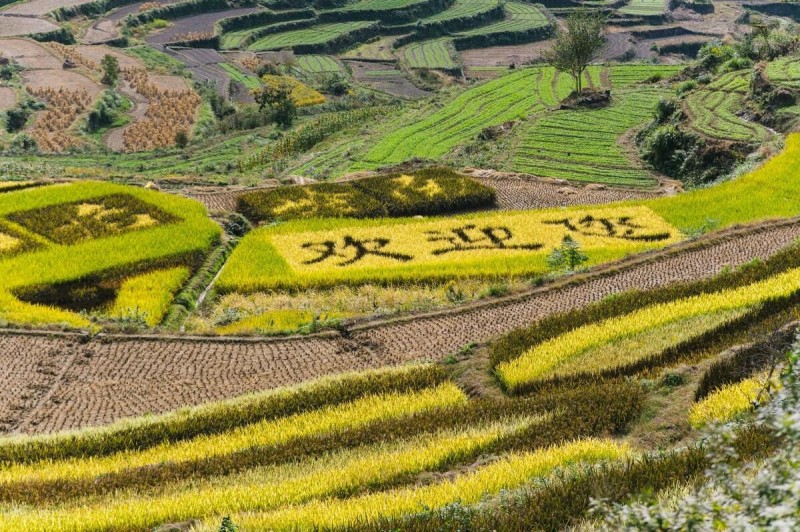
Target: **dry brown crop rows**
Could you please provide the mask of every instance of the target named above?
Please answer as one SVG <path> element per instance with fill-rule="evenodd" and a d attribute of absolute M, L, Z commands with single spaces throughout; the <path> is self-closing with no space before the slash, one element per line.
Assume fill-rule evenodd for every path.
<path fill-rule="evenodd" d="M 74 124 L 78 117 L 88 109 L 94 98 L 85 90 L 54 89 L 50 87 L 36 88 L 29 87 L 29 92 L 38 99 L 43 100 L 47 103 L 47 109 L 38 115 L 33 127 L 30 132 L 31 137 L 35 140 L 40 151 L 60 153 L 80 144 L 79 140 L 68 133 L 69 128 Z"/>
<path fill-rule="evenodd" d="M 144 120 L 135 123 L 124 130 L 123 141 L 125 151 L 140 151 L 175 145 L 176 134 L 180 131 L 190 132 L 195 118 L 196 111 L 202 100 L 193 90 L 187 88 L 183 90 L 164 89 L 158 83 L 152 82 L 146 69 L 136 68 L 123 68 L 122 77 L 131 84 L 138 93 L 148 98 L 149 104 Z"/>
<path fill-rule="evenodd" d="M 621 291 L 653 288 L 680 281 L 696 280 L 716 274 L 726 266 L 735 267 L 751 260 L 770 256 L 800 236 L 800 219 L 788 223 L 766 224 L 756 229 L 733 231 L 695 243 L 679 245 L 677 249 L 654 252 L 646 260 L 638 259 L 594 275 L 590 275 L 579 284 L 550 286 L 529 293 L 452 310 L 353 327 L 347 339 L 333 333 L 319 336 L 268 340 L 231 340 L 123 337 L 79 342 L 74 336 L 48 337 L 9 333 L 0 336 L 0 364 L 11 369 L 3 373 L 0 407 L 6 431 L 38 433 L 107 423 L 124 417 L 168 410 L 289 384 L 332 373 L 361 370 L 403 363 L 413 359 L 442 359 L 470 342 L 483 342 L 553 313 L 581 307 Z"/>

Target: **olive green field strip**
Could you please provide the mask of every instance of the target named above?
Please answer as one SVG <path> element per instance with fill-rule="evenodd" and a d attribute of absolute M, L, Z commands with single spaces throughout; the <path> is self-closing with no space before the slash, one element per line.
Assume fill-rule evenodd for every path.
<path fill-rule="evenodd" d="M 628 4 L 618 9 L 618 12 L 625 15 L 652 17 L 657 16 L 663 16 L 666 10 L 666 5 L 665 0 L 630 0 Z"/>
<path fill-rule="evenodd" d="M 498 33 L 510 33 L 523 32 L 539 28 L 544 28 L 550 25 L 550 21 L 544 11 L 539 6 L 517 2 L 509 2 L 505 4 L 506 18 L 501 21 L 465 31 L 455 34 L 456 37 L 470 37 L 497 34 Z"/>
<path fill-rule="evenodd" d="M 363 21 L 339 22 L 319 25 L 265 36 L 248 46 L 247 50 L 258 51 L 280 50 L 299 46 L 322 45 L 354 32 L 377 26 L 377 22 Z"/>
<path fill-rule="evenodd" d="M 257 76 L 251 74 L 247 74 L 235 66 L 227 63 L 220 63 L 219 66 L 225 70 L 229 75 L 231 80 L 238 82 L 245 86 L 249 90 L 255 90 L 261 88 L 262 84 L 260 80 Z"/>
<path fill-rule="evenodd" d="M 353 3 L 349 3 L 339 10 L 341 12 L 353 12 L 388 11 L 401 9 L 410 7 L 427 2 L 427 0 L 359 0 Z"/>
<path fill-rule="evenodd" d="M 352 166 L 352 170 L 374 169 L 384 165 L 400 163 L 413 158 L 434 159 L 444 156 L 457 146 L 475 138 L 484 128 L 527 117 L 553 108 L 572 91 L 572 80 L 568 75 L 560 74 L 550 67 L 537 67 L 520 70 L 468 90 L 421 120 L 417 118 L 388 132 L 356 163 Z M 656 67 L 643 68 L 636 66 L 617 65 L 608 68 L 608 77 L 614 87 L 621 87 L 648 79 L 660 70 Z M 589 67 L 590 74 L 593 79 L 601 79 L 602 67 Z M 669 73 L 674 72 L 674 68 L 667 68 L 664 72 Z"/>
<path fill-rule="evenodd" d="M 511 170 L 532 174 L 537 176 L 582 181 L 588 181 L 627 186 L 653 186 L 656 182 L 645 169 L 635 167 L 618 142 L 618 138 L 628 130 L 649 120 L 655 105 L 667 91 L 655 88 L 644 87 L 633 89 L 625 89 L 615 93 L 611 106 L 597 110 L 575 110 L 553 111 L 531 122 L 522 136 L 519 147 L 515 151 Z"/>
<path fill-rule="evenodd" d="M 451 70 L 459 68 L 458 62 L 454 59 L 451 41 L 446 38 L 427 41 L 417 42 L 406 45 L 401 52 L 403 58 L 411 68 L 421 68 Z"/>
<path fill-rule="evenodd" d="M 294 384 L 325 375 L 390 366 L 421 359 L 440 360 L 469 343 L 487 341 L 552 314 L 580 308 L 617 293 L 636 289 L 644 290 L 711 277 L 727 267 L 735 267 L 757 258 L 768 258 L 800 237 L 800 222 L 791 219 L 704 237 L 671 250 L 654 252 L 645 260 L 631 258 L 631 265 L 602 270 L 577 284 L 556 284 L 513 297 L 484 302 L 454 310 L 352 326 L 346 340 L 334 332 L 305 337 L 270 339 L 241 339 L 237 341 L 185 337 L 109 336 L 87 340 L 78 335 L 34 334 L 9 331 L 0 336 L 0 361 L 6 369 L 4 387 L 0 393 L 0 416 L 19 433 L 39 433 L 106 424 L 125 417 L 162 412 L 214 400 L 224 399 L 250 392 Z"/>
<path fill-rule="evenodd" d="M 334 73 L 341 73 L 343 69 L 339 63 L 334 59 L 332 57 L 323 55 L 303 55 L 295 57 L 296 62 L 299 68 L 305 72 L 311 74 Z"/>
<path fill-rule="evenodd" d="M 792 88 L 796 88 L 800 87 L 800 59 L 794 56 L 787 56 L 767 63 L 766 72 L 769 81 L 784 86 Z"/>

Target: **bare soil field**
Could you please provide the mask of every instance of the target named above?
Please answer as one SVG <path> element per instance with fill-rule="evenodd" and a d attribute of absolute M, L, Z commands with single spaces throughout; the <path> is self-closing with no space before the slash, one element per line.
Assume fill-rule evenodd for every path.
<path fill-rule="evenodd" d="M 43 33 L 59 29 L 59 26 L 49 21 L 42 19 L 17 16 L 8 16 L 0 13 L 0 37 L 6 37 L 21 36 L 39 33 Z"/>
<path fill-rule="evenodd" d="M 60 7 L 70 7 L 83 4 L 90 3 L 90 0 L 31 0 L 26 2 L 14 5 L 3 11 L 3 14 L 10 14 L 32 16 L 43 16 Z"/>
<path fill-rule="evenodd" d="M 280 386 L 343 371 L 357 371 L 424 359 L 440 360 L 471 342 L 484 342 L 553 313 L 579 308 L 625 290 L 654 288 L 681 281 L 698 280 L 757 258 L 767 258 L 800 237 L 800 220 L 796 219 L 730 230 L 623 261 L 520 294 L 481 302 L 454 309 L 352 326 L 346 338 L 335 331 L 314 336 L 273 339 L 195 339 L 184 337 L 105 337 L 92 339 L 73 335 L 37 334 L 10 331 L 0 334 L 0 364 L 7 368 L 0 389 L 0 416 L 6 433 L 43 433 L 103 424 L 125 417 L 160 412 Z"/>
<path fill-rule="evenodd" d="M 42 69 L 53 70 L 60 70 L 62 67 L 62 62 L 53 51 L 35 41 L 27 39 L 4 39 L 0 42 L 0 46 L 4 56 L 14 59 L 18 63 L 26 70 L 38 70 Z"/>
<path fill-rule="evenodd" d="M 80 42 L 86 44 L 99 44 L 104 43 L 119 37 L 119 27 L 114 21 L 108 20 L 99 20 L 89 27 L 80 39 Z"/>
<path fill-rule="evenodd" d="M 14 89 L 10 87 L 0 87 L 0 111 L 4 111 L 16 105 L 17 99 L 17 95 Z"/>
<path fill-rule="evenodd" d="M 420 89 L 415 86 L 403 76 L 401 71 L 397 70 L 394 63 L 384 62 L 345 61 L 352 71 L 355 80 L 375 90 L 406 99 L 418 99 L 428 97 L 432 93 Z"/>
<path fill-rule="evenodd" d="M 471 173 L 479 182 L 492 188 L 496 191 L 498 208 L 505 210 L 523 210 L 575 205 L 602 204 L 625 200 L 650 198 L 660 196 L 663 192 L 613 188 L 598 188 L 590 186 L 579 186 L 534 178 L 529 178 L 516 175 L 505 175 L 478 171 Z"/>
<path fill-rule="evenodd" d="M 499 46 L 487 48 L 466 50 L 460 52 L 463 64 L 467 67 L 496 66 L 508 67 L 511 64 L 521 65 L 540 58 L 542 53 L 551 47 L 553 41 L 541 41 L 527 44 L 506 46 Z"/>
<path fill-rule="evenodd" d="M 178 40 L 181 35 L 192 33 L 203 33 L 212 32 L 217 21 L 224 18 L 243 15 L 262 10 L 259 8 L 238 8 L 228 10 L 202 14 L 182 18 L 171 21 L 173 25 L 165 30 L 147 37 L 146 41 L 151 44 L 166 44 Z"/>
<path fill-rule="evenodd" d="M 78 53 L 90 60 L 100 64 L 105 55 L 110 55 L 116 58 L 121 68 L 144 68 L 144 64 L 138 59 L 125 54 L 109 46 L 95 46 L 84 45 L 73 47 Z"/>
<path fill-rule="evenodd" d="M 78 72 L 67 70 L 34 70 L 32 71 L 23 71 L 21 77 L 26 86 L 30 90 L 36 90 L 50 87 L 56 90 L 61 89 L 75 91 L 85 90 L 93 100 L 103 89 L 99 84 L 86 76 Z"/>

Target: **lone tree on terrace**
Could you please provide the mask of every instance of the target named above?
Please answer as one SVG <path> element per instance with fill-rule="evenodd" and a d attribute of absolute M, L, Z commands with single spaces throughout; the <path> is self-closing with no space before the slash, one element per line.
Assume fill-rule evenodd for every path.
<path fill-rule="evenodd" d="M 259 109 L 263 111 L 268 107 L 271 112 L 271 119 L 279 126 L 283 128 L 289 128 L 292 124 L 297 115 L 297 110 L 296 105 L 292 97 L 292 87 L 285 83 L 281 83 L 276 85 L 269 85 L 258 91 L 254 95 L 256 101 L 259 105 Z"/>
<path fill-rule="evenodd" d="M 552 48 L 544 54 L 544 59 L 559 71 L 570 73 L 575 81 L 577 93 L 582 91 L 582 76 L 589 63 L 593 60 L 604 44 L 605 19 L 601 13 L 592 13 L 584 8 L 574 12 L 567 17 L 565 23 L 565 28 L 557 28 Z"/>
<path fill-rule="evenodd" d="M 116 57 L 109 55 L 105 55 L 101 61 L 101 65 L 103 72 L 103 76 L 101 80 L 103 84 L 111 86 L 115 85 L 119 77 L 119 64 Z"/>
<path fill-rule="evenodd" d="M 565 270 L 571 272 L 575 270 L 584 263 L 588 261 L 588 257 L 582 253 L 579 243 L 569 235 L 565 235 L 559 248 L 554 248 L 546 260 L 548 265 L 555 270 Z"/>

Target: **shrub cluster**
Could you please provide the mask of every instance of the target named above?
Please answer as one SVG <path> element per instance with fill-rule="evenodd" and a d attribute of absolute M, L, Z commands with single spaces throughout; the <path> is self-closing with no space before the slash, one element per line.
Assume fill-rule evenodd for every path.
<path fill-rule="evenodd" d="M 492 206 L 496 198 L 494 190 L 447 168 L 435 167 L 417 171 L 410 175 L 394 174 L 373 177 L 346 183 L 323 183 L 302 187 L 287 187 L 249 192 L 239 198 L 238 211 L 255 222 L 328 217 L 372 218 L 390 216 L 433 215 Z"/>

